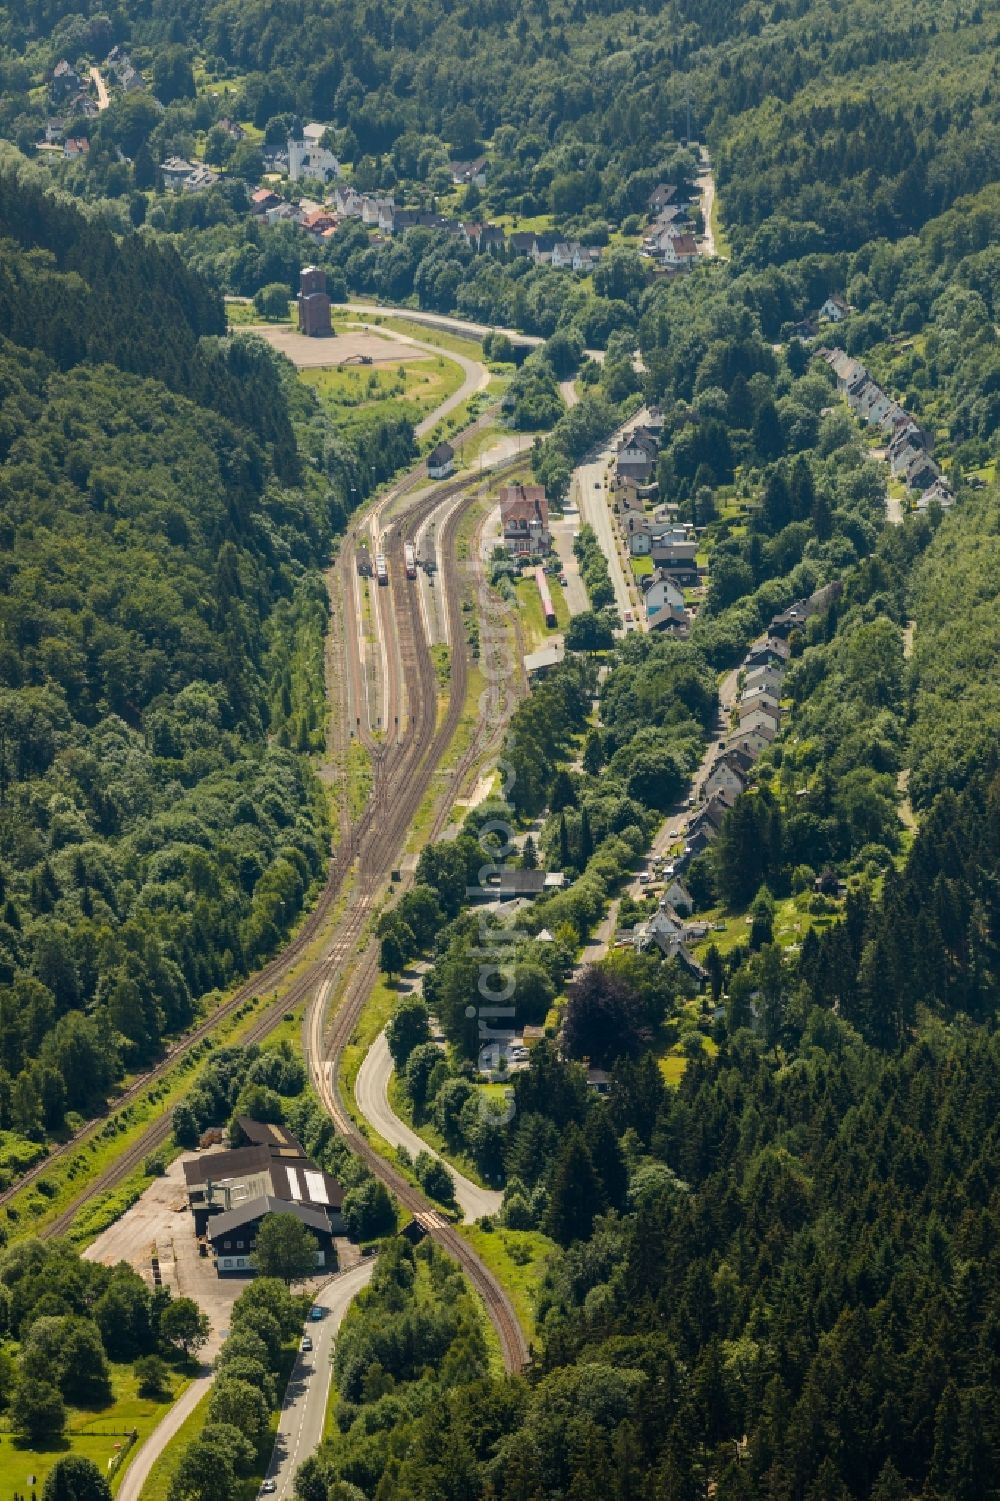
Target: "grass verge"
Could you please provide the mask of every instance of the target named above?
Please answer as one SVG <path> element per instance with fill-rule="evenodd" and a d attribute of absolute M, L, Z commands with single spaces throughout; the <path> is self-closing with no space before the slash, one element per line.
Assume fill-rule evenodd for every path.
<path fill-rule="evenodd" d="M 501 1283 L 509 1295 L 526 1338 L 532 1342 L 536 1335 L 536 1298 L 548 1258 L 556 1249 L 555 1243 L 540 1232 L 502 1229 L 487 1231 L 478 1226 L 462 1226 L 459 1231 Z"/>

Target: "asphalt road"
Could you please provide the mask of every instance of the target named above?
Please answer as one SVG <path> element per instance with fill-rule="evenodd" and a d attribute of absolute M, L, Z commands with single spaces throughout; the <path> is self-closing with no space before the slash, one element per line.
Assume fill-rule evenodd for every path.
<path fill-rule="evenodd" d="M 719 689 L 719 717 L 707 743 L 702 760 L 689 785 L 689 795 L 698 803 L 703 785 L 720 753 L 718 742 L 724 738 L 727 732 L 730 711 L 735 700 L 738 672 L 735 668 L 722 679 Z M 643 861 L 644 868 L 654 856 L 665 856 L 679 840 L 669 836 L 674 829 L 682 836 L 690 819 L 697 811 L 697 807 L 688 810 L 686 793 L 666 814 Z M 637 876 L 627 888 L 631 896 L 637 900 L 647 891 Z"/>
<path fill-rule="evenodd" d="M 615 601 L 625 630 L 640 628 L 640 611 L 638 591 L 630 587 L 617 546 L 617 529 L 611 513 L 604 484 L 607 468 L 614 451 L 617 433 L 600 451 L 595 458 L 579 466 L 574 474 L 574 493 L 579 509 L 581 523 L 589 524 L 595 532 L 601 548 L 607 560 L 615 595 Z M 630 623 L 626 618 L 626 612 L 630 612 L 633 618 Z"/>
<path fill-rule="evenodd" d="M 496 333 L 508 336 L 512 341 L 537 347 L 545 342 L 544 338 L 514 329 L 466 320 L 454 315 L 444 315 L 411 308 L 352 301 L 344 305 L 348 311 L 374 316 L 378 315 L 403 318 L 469 337 L 480 339 L 488 333 Z M 585 357 L 603 364 L 606 352 L 602 350 L 584 350 Z"/>
<path fill-rule="evenodd" d="M 332 1358 L 336 1335 L 352 1300 L 370 1279 L 376 1261 L 371 1258 L 335 1277 L 315 1294 L 315 1303 L 327 1310 L 322 1320 L 307 1323 L 306 1329 L 313 1342 L 313 1351 L 299 1353 L 290 1376 L 282 1408 L 274 1447 L 265 1478 L 276 1482 L 275 1496 L 280 1499 L 293 1497 L 295 1472 L 303 1461 L 317 1449 L 322 1438 L 332 1376 Z"/>
<path fill-rule="evenodd" d="M 393 1113 L 388 1097 L 388 1087 L 393 1065 L 384 1033 L 380 1033 L 360 1066 L 355 1087 L 355 1095 L 359 1111 L 379 1135 L 393 1147 L 404 1146 L 414 1157 L 421 1151 L 432 1151 L 418 1134 Z M 502 1201 L 501 1193 L 483 1188 L 463 1176 L 447 1163 L 455 1185 L 456 1199 L 467 1223 L 498 1211 Z"/>

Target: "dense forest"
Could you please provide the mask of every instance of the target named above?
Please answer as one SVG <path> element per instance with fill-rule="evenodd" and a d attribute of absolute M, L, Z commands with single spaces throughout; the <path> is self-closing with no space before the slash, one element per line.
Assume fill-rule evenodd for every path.
<path fill-rule="evenodd" d="M 308 758 L 325 739 L 321 653 L 327 602 L 317 571 L 352 499 L 408 456 L 413 438 L 406 424 L 368 435 L 378 463 L 354 451 L 284 365 L 256 341 L 224 337 L 219 301 L 171 250 L 113 234 L 7 158 L 0 179 L 0 216 L 7 239 L 0 278 L 0 358 L 4 396 L 0 511 L 3 545 L 0 662 L 0 1126 L 12 1165 L 46 1137 L 95 1112 L 121 1074 L 153 1060 L 166 1037 L 189 1024 L 205 997 L 248 971 L 286 934 L 324 874 L 328 841 L 326 807 Z"/>
<path fill-rule="evenodd" d="M 300 1501 L 636 1501 L 991 1501 L 999 1496 L 996 1003 L 1000 992 L 1000 802 L 996 694 L 1000 393 L 997 0 L 840 0 L 489 1 L 302 0 L 292 8 L 157 0 L 110 11 L 80 0 L 14 0 L 0 12 L 0 129 L 30 155 L 49 116 L 52 68 L 130 49 L 143 86 L 68 124 L 90 150 L 44 168 L 79 207 L 6 162 L 0 175 L 3 597 L 0 609 L 0 1125 L 35 1141 L 64 1127 L 281 938 L 322 871 L 327 831 L 308 757 L 323 741 L 317 651 L 326 605 L 315 571 L 349 504 L 413 451 L 405 423 L 346 441 L 278 360 L 225 332 L 221 296 L 294 285 L 306 259 L 325 265 L 335 298 L 358 292 L 525 330 L 546 344 L 519 363 L 504 404 L 510 426 L 553 431 L 532 448 L 533 470 L 557 503 L 581 457 L 642 401 L 660 407 L 659 499 L 702 532 L 709 581 L 688 641 L 614 637 L 607 565 L 585 527 L 575 546 L 594 609 L 574 625 L 565 662 L 516 710 L 504 750 L 514 772 L 508 805 L 474 810 L 456 837 L 423 850 L 413 885 L 377 925 L 386 976 L 426 956 L 424 998 L 404 1001 L 389 1026 L 401 1109 L 505 1195 L 483 1232 L 548 1250 L 525 1377 L 499 1376 L 468 1290 L 435 1251 L 392 1240 L 339 1337 L 329 1435 L 296 1480 Z M 835 578 L 842 594 L 792 638 L 782 693 L 786 724 L 712 844 L 684 873 L 697 906 L 740 924 L 735 941 L 702 952 L 704 974 L 624 948 L 574 974 L 578 952 L 704 753 L 719 681 L 779 610 Z M 273 149 L 304 119 L 320 120 L 354 187 L 423 209 L 550 230 L 605 252 L 590 276 L 565 275 L 510 248 L 487 255 L 433 223 L 388 237 L 346 220 L 327 243 L 251 216 L 248 196 Z M 223 1050 L 174 1119 L 179 1144 L 244 1109 L 287 1122 L 318 1161 L 344 1178 L 351 1231 L 365 1240 L 396 1228 L 389 1196 L 350 1159 L 291 1058 Z M 957 498 L 953 512 L 910 510 L 817 354 L 839 343 L 919 420 Z M 482 945 L 502 947 L 514 976 L 516 1022 L 546 1030 L 504 1101 L 485 1108 L 475 1082 Z M 696 219 L 702 144 L 715 164 L 718 255 L 682 277 L 655 275 L 639 250 L 652 188 L 666 181 Z M 497 812 L 519 830 L 517 866 L 561 871 L 565 882 L 508 925 L 467 905 L 484 858 L 504 859 L 487 820 Z M 33 1247 L 0 1262 L 0 1314 L 30 1353 L 29 1263 L 62 1287 L 66 1269 Z M 188 1458 L 184 1497 L 208 1501 L 212 1464 L 234 1490 L 247 1456 L 225 1432 Z M 157 167 L 170 154 L 202 157 L 222 173 L 208 193 L 165 194 Z M 92 1354 L 89 1303 L 109 1296 L 97 1271 L 51 1309 Z M 795 943 L 777 939 L 775 906 L 807 892 L 806 923 Z M 448 163 L 482 153 L 486 184 L 457 188 Z M 449 1177 L 416 1164 L 428 1191 L 449 1206 Z M 564 413 L 557 383 L 574 375 L 583 399 Z M 845 299 L 843 323 L 816 322 L 831 293 Z M 621 924 L 649 909 L 622 896 Z M 253 1373 L 270 1398 L 274 1365 Z"/>

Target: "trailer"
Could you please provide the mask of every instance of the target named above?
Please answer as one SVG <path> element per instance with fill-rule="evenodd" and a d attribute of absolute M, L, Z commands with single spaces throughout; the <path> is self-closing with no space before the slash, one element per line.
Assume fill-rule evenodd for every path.
<path fill-rule="evenodd" d="M 411 580 L 416 578 L 417 570 L 417 561 L 415 548 L 413 542 L 407 542 L 404 546 L 404 560 L 406 577 Z"/>
<path fill-rule="evenodd" d="M 357 552 L 357 566 L 358 574 L 364 578 L 370 578 L 372 575 L 372 564 L 371 555 L 366 545 L 362 543 Z"/>
<path fill-rule="evenodd" d="M 539 565 L 535 570 L 535 580 L 540 595 L 546 627 L 552 628 L 556 626 L 557 622 L 556 616 L 544 569 Z"/>
<path fill-rule="evenodd" d="M 388 585 L 388 569 L 386 556 L 382 553 L 377 553 L 375 559 L 375 572 L 377 583 L 381 586 Z"/>

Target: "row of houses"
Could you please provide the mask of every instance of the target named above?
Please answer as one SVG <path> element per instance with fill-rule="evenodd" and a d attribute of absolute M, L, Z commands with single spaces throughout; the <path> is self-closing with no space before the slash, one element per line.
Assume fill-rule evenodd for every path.
<path fill-rule="evenodd" d="M 863 363 L 838 348 L 823 348 L 818 352 L 835 374 L 838 389 L 856 415 L 868 426 L 878 429 L 886 440 L 885 456 L 893 476 L 901 481 L 916 498 L 917 509 L 924 510 L 935 500 L 946 509 L 954 504 L 954 494 L 932 455 L 930 438 L 909 413 L 872 378 Z"/>
<path fill-rule="evenodd" d="M 698 261 L 700 253 L 686 205 L 677 202 L 677 190 L 674 185 L 661 183 L 650 193 L 647 205 L 650 221 L 642 242 L 641 255 L 659 263 L 664 269 L 675 272 L 689 269 Z"/>
<path fill-rule="evenodd" d="M 686 634 L 691 623 L 682 589 L 698 586 L 697 540 L 687 527 L 677 522 L 671 508 L 649 513 L 646 504 L 656 496 L 655 472 L 663 425 L 659 410 L 651 407 L 642 421 L 623 435 L 616 449 L 611 487 L 618 524 L 631 557 L 651 559 L 654 570 L 639 577 L 648 628 Z"/>
<path fill-rule="evenodd" d="M 317 1271 L 334 1265 L 333 1236 L 344 1233 L 343 1202 L 344 1192 L 340 1183 L 308 1159 L 301 1144 L 284 1127 L 239 1116 L 236 1123 L 242 1145 L 226 1151 L 202 1153 L 183 1162 L 188 1205 L 202 1252 L 213 1256 L 217 1275 L 245 1274 L 253 1271 L 253 1252 L 260 1223 L 268 1213 L 292 1214 L 312 1232 L 317 1242 Z"/>
<path fill-rule="evenodd" d="M 740 669 L 738 692 L 734 708 L 736 723 L 722 744 L 702 787 L 703 802 L 687 828 L 683 855 L 675 863 L 675 869 L 680 870 L 714 841 L 729 810 L 748 788 L 754 763 L 779 735 L 782 720 L 781 693 L 786 668 L 791 652 L 790 637 L 803 629 L 809 619 L 827 610 L 839 597 L 843 586 L 837 579 L 774 616 L 766 632 L 751 644 Z"/>

